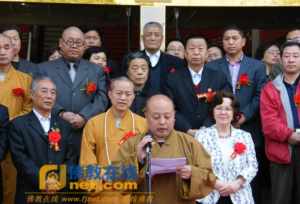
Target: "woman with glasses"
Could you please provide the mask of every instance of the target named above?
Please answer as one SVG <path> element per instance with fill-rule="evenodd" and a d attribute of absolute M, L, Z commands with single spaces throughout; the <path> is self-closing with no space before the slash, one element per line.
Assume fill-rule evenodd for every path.
<path fill-rule="evenodd" d="M 261 60 L 266 66 L 266 73 L 268 80 L 273 80 L 278 74 L 282 72 L 280 54 L 280 50 L 278 45 L 274 43 L 267 43 L 262 45 L 257 49 L 256 54 L 256 59 Z"/>
<path fill-rule="evenodd" d="M 258 166 L 253 142 L 251 136 L 248 132 L 235 128 L 231 125 L 237 118 L 239 105 L 232 93 L 226 92 L 219 92 L 215 95 L 211 104 L 210 111 L 216 124 L 208 128 L 199 129 L 196 133 L 196 138 L 204 147 L 206 151 L 210 154 L 214 173 L 218 178 L 215 184 L 215 190 L 203 199 L 197 201 L 198 203 L 207 204 L 254 204 L 250 182 L 256 175 Z"/>

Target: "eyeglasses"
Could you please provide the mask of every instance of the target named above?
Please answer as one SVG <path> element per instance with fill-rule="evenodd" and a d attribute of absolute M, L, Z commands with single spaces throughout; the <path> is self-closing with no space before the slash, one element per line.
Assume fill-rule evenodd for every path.
<path fill-rule="evenodd" d="M 75 44 L 76 47 L 80 47 L 84 46 L 85 42 L 81 40 L 74 40 L 70 39 L 66 40 L 62 38 L 62 41 L 69 47 L 73 47 Z"/>
<path fill-rule="evenodd" d="M 233 111 L 233 108 L 229 107 L 215 107 L 215 110 L 221 112 L 222 111 L 229 112 Z"/>

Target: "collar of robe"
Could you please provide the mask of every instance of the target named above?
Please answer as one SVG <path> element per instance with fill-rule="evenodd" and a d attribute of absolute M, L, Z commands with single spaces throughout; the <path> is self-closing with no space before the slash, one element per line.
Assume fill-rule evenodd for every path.
<path fill-rule="evenodd" d="M 111 109 L 110 109 L 105 113 L 104 122 L 104 137 L 105 143 L 106 153 L 108 164 L 111 165 L 111 162 L 109 154 L 108 139 L 109 132 L 108 134 L 107 119 L 109 112 L 110 114 Z M 135 132 L 135 122 L 133 113 L 130 110 L 129 112 L 131 117 L 132 123 L 132 131 Z"/>

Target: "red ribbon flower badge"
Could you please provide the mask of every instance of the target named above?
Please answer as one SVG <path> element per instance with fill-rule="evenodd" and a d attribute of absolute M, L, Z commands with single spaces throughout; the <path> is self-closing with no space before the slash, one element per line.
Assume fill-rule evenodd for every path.
<path fill-rule="evenodd" d="M 297 108 L 300 108 L 300 93 L 296 93 L 298 94 L 294 95 L 294 101 Z"/>
<path fill-rule="evenodd" d="M 238 142 L 234 144 L 234 150 L 230 157 L 232 158 L 230 159 L 234 159 L 237 155 L 241 155 L 245 153 L 246 149 L 246 148 L 245 144 L 241 143 L 242 142 Z"/>
<path fill-rule="evenodd" d="M 106 74 L 110 74 L 112 72 L 112 68 L 108 66 L 106 66 L 103 68 L 103 72 Z"/>
<path fill-rule="evenodd" d="M 169 70 L 169 73 L 175 73 L 176 71 L 175 67 L 171 67 Z"/>
<path fill-rule="evenodd" d="M 25 96 L 25 92 L 23 88 L 16 88 L 12 89 L 12 91 L 13 95 L 18 96 L 24 97 Z"/>
<path fill-rule="evenodd" d="M 240 89 L 242 85 L 243 86 L 250 86 L 251 82 L 247 73 L 242 73 L 244 74 L 241 74 L 238 80 L 237 87 L 237 89 Z"/>
<path fill-rule="evenodd" d="M 97 87 L 96 83 L 92 82 L 87 82 L 87 83 L 84 89 L 81 89 L 81 91 L 85 91 L 87 95 L 91 95 L 96 92 L 97 88 Z"/>
<path fill-rule="evenodd" d="M 200 101 L 200 99 L 205 99 L 205 102 L 210 103 L 211 103 L 213 99 L 216 94 L 215 90 L 214 93 L 211 88 L 208 88 L 208 91 L 206 93 L 198 94 L 197 93 L 197 97 Z"/>
<path fill-rule="evenodd" d="M 60 148 L 59 143 L 61 139 L 61 135 L 59 129 L 51 129 L 51 130 L 48 134 L 48 139 L 50 144 L 50 148 L 55 151 L 60 151 Z"/>
<path fill-rule="evenodd" d="M 124 135 L 119 142 L 119 145 L 121 145 L 126 142 L 129 138 L 136 136 L 136 133 L 132 131 L 127 131 L 129 132 L 125 132 Z"/>

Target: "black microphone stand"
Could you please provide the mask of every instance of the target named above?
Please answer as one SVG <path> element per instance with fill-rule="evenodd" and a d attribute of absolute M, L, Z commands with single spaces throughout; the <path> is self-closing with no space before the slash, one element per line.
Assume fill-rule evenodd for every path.
<path fill-rule="evenodd" d="M 152 153 L 151 150 L 151 143 L 150 143 L 146 145 L 146 166 L 147 164 L 146 169 L 146 183 L 147 187 L 146 185 L 147 197 L 146 195 L 147 200 L 147 204 L 151 204 L 152 202 L 152 197 L 151 192 L 152 192 L 151 175 L 151 156 L 152 158 L 151 153 Z"/>

